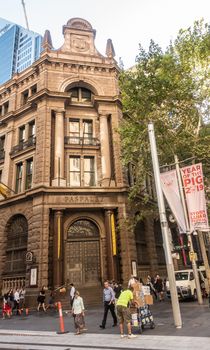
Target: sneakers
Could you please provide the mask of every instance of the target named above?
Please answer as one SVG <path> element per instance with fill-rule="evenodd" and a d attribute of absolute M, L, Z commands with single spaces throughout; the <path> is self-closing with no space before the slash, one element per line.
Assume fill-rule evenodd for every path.
<path fill-rule="evenodd" d="M 137 336 L 133 334 L 129 334 L 128 337 L 128 339 L 132 339 L 137 337 Z"/>
<path fill-rule="evenodd" d="M 101 329 L 105 329 L 105 326 L 101 325 L 99 326 Z"/>
<path fill-rule="evenodd" d="M 128 337 L 124 334 L 121 334 L 120 337 L 123 338 Z"/>

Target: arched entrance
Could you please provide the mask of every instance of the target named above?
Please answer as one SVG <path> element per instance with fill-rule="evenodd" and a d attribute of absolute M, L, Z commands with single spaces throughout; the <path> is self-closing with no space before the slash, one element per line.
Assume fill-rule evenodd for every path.
<path fill-rule="evenodd" d="M 65 268 L 66 274 L 66 279 L 71 283 L 75 283 L 76 286 L 93 286 L 99 284 L 100 280 L 100 251 L 99 234 L 99 230 L 97 226 L 92 221 L 85 219 L 81 219 L 76 221 L 71 225 L 69 227 L 67 233 L 67 239 L 65 252 L 66 260 Z"/>

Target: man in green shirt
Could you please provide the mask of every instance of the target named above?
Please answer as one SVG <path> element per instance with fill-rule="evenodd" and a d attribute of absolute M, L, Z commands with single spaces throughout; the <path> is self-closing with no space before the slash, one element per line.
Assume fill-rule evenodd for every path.
<path fill-rule="evenodd" d="M 131 331 L 131 315 L 129 305 L 130 301 L 131 303 L 133 299 L 133 289 L 134 288 L 130 287 L 129 288 L 123 291 L 120 295 L 117 302 L 117 315 L 119 320 L 119 324 L 120 328 L 121 338 L 123 338 L 125 337 L 124 332 L 124 321 L 127 325 L 128 333 L 128 338 L 131 339 L 136 337 L 136 335 L 132 334 Z"/>

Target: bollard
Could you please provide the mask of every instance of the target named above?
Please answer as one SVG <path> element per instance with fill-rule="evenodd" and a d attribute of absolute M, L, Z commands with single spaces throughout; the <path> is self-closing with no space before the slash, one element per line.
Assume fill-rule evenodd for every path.
<path fill-rule="evenodd" d="M 56 333 L 58 334 L 62 334 L 69 333 L 68 331 L 65 331 L 64 325 L 63 314 L 62 309 L 61 302 L 59 302 L 57 303 L 59 315 L 60 327 L 60 331 Z"/>

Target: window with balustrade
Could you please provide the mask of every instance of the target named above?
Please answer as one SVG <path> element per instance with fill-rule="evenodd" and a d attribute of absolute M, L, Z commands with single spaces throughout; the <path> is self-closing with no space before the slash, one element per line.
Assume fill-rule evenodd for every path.
<path fill-rule="evenodd" d="M 6 257 L 4 270 L 4 274 L 10 275 L 24 273 L 26 272 L 26 262 L 25 258 L 27 250 L 28 230 L 28 224 L 26 218 L 22 215 L 15 215 L 9 222 L 7 226 L 7 236 L 6 253 Z"/>
<path fill-rule="evenodd" d="M 84 145 L 93 145 L 95 144 L 95 140 L 93 137 L 93 122 L 92 120 L 82 119 L 76 119 L 70 118 L 69 121 L 69 144 Z"/>

